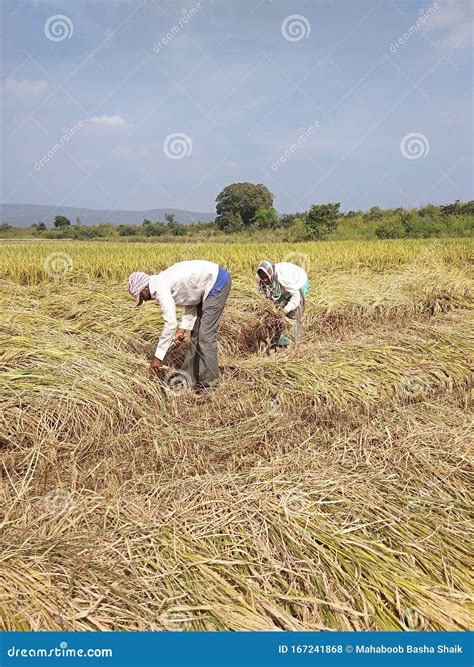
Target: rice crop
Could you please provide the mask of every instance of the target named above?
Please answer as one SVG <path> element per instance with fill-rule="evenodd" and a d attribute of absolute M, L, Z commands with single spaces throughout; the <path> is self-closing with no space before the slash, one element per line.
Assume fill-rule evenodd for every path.
<path fill-rule="evenodd" d="M 33 284 L 54 277 L 55 262 L 59 264 L 59 274 L 65 267 L 67 280 L 101 279 L 123 280 L 131 271 L 145 269 L 156 272 L 173 263 L 185 259 L 203 258 L 220 263 L 237 275 L 255 271 L 255 267 L 262 258 L 269 257 L 275 261 L 292 261 L 318 273 L 340 269 L 356 269 L 367 268 L 373 271 L 381 271 L 389 268 L 396 269 L 412 263 L 421 267 L 425 262 L 458 265 L 472 264 L 472 239 L 441 239 L 369 241 L 339 241 L 320 243 L 231 243 L 192 243 L 160 244 L 156 243 L 78 242 L 39 241 L 33 242 L 0 242 L 2 250 L 1 275 L 21 284 Z M 49 263 L 52 254 L 59 255 Z"/>
<path fill-rule="evenodd" d="M 472 241 L 444 240 L 278 244 L 1 243 L 0 248 L 1 287 L 0 546 L 0 630 L 461 630 L 472 629 L 472 450 Z M 153 303 L 136 310 L 124 286 L 130 270 L 158 271 L 174 261 L 198 257 L 220 262 L 232 271 L 234 282 L 219 336 L 221 383 L 207 395 L 165 393 L 158 381 L 148 376 L 148 364 L 162 326 L 160 311 Z M 269 355 L 268 342 L 281 325 L 271 305 L 256 293 L 253 273 L 261 258 L 293 261 L 307 267 L 312 285 L 307 305 L 303 338 L 299 347 Z M 169 362 L 177 365 L 186 350 L 178 350 Z"/>

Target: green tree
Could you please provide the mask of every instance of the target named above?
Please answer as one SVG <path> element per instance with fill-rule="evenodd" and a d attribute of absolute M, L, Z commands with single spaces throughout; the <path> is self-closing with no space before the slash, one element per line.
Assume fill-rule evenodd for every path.
<path fill-rule="evenodd" d="M 73 238 L 78 239 L 90 239 L 99 237 L 100 235 L 99 231 L 97 230 L 95 226 L 89 226 L 73 225 L 72 232 Z"/>
<path fill-rule="evenodd" d="M 426 238 L 434 236 L 439 236 L 443 230 L 443 224 L 442 219 L 438 216 L 432 217 L 424 216 L 420 216 L 418 210 L 414 209 L 407 211 L 403 211 L 400 217 L 401 224 L 402 224 L 405 231 L 404 236 L 412 238 Z"/>
<path fill-rule="evenodd" d="M 304 214 L 296 212 L 297 213 L 292 213 L 282 214 L 280 217 L 280 226 L 285 228 L 292 227 L 299 220 L 304 217 Z"/>
<path fill-rule="evenodd" d="M 168 223 L 168 227 L 171 232 L 174 236 L 183 236 L 187 235 L 188 231 L 188 229 L 187 225 L 178 223 Z"/>
<path fill-rule="evenodd" d="M 255 216 L 255 220 L 256 226 L 260 229 L 276 228 L 279 225 L 280 221 L 277 211 L 273 208 L 266 208 L 262 207 L 256 212 Z"/>
<path fill-rule="evenodd" d="M 315 205 L 312 206 L 306 215 L 306 220 L 305 224 L 308 232 L 308 237 L 311 239 L 324 239 L 337 228 L 337 221 L 339 214 L 340 203 L 327 203 L 329 204 Z"/>
<path fill-rule="evenodd" d="M 220 229 L 226 229 L 229 225 L 229 221 L 233 221 L 235 225 L 238 221 L 237 213 L 240 216 L 243 226 L 247 227 L 254 224 L 257 211 L 262 208 L 272 208 L 273 204 L 273 194 L 262 184 L 254 184 L 247 182 L 242 183 L 235 183 L 225 187 L 216 199 L 216 222 Z"/>
<path fill-rule="evenodd" d="M 136 226 L 130 225 L 119 225 L 118 230 L 119 237 L 120 236 L 134 236 L 137 234 L 138 230 Z"/>
<path fill-rule="evenodd" d="M 306 214 L 299 214 L 295 219 L 293 226 L 291 227 L 291 231 L 290 240 L 295 242 L 311 240 L 313 238 L 312 234 L 312 230 L 306 225 L 307 218 Z"/>
<path fill-rule="evenodd" d="M 363 219 L 366 221 L 380 220 L 383 216 L 383 212 L 379 206 L 372 206 L 365 214 L 364 212 Z"/>
<path fill-rule="evenodd" d="M 141 232 L 148 237 L 156 236 L 160 236 L 164 235 L 169 232 L 168 228 L 165 224 L 160 222 L 156 223 L 152 223 L 151 221 L 147 220 L 143 223 Z"/>
<path fill-rule="evenodd" d="M 419 216 L 424 218 L 429 217 L 433 217 L 431 218 L 438 217 L 440 214 L 440 207 L 432 204 L 428 204 L 424 206 L 419 208 L 418 213 Z"/>
<path fill-rule="evenodd" d="M 461 214 L 464 215 L 474 215 L 474 200 L 470 200 L 470 201 L 464 203 L 461 207 Z"/>
<path fill-rule="evenodd" d="M 402 238 L 406 236 L 406 229 L 403 223 L 399 220 L 391 220 L 383 223 L 376 227 L 375 232 L 377 238 L 382 239 Z"/>
<path fill-rule="evenodd" d="M 216 219 L 219 229 L 227 233 L 232 233 L 240 231 L 244 228 L 244 224 L 241 216 L 239 212 L 229 212 L 219 216 L 218 220 Z"/>
<path fill-rule="evenodd" d="M 164 217 L 166 222 L 171 226 L 176 224 L 176 216 L 174 213 L 168 212 L 169 213 L 165 213 Z"/>
<path fill-rule="evenodd" d="M 441 214 L 444 216 L 454 215 L 458 215 L 462 214 L 463 205 L 461 204 L 459 199 L 454 202 L 454 203 L 441 206 Z"/>
<path fill-rule="evenodd" d="M 95 227 L 100 237 L 111 237 L 116 235 L 116 230 L 117 232 L 116 226 L 110 223 L 100 223 Z"/>
<path fill-rule="evenodd" d="M 64 229 L 70 226 L 71 224 L 70 220 L 67 217 L 60 215 L 59 216 L 55 216 L 54 222 L 54 226 L 59 229 Z"/>

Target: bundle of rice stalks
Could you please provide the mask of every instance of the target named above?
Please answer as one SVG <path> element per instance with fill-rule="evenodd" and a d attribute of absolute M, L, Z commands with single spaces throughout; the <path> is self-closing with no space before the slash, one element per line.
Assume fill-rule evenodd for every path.
<path fill-rule="evenodd" d="M 411 400 L 440 391 L 452 391 L 456 388 L 465 389 L 469 387 L 472 356 L 472 342 L 468 322 L 440 323 L 438 327 L 420 325 L 416 327 L 387 333 L 387 338 L 381 342 L 380 336 L 366 337 L 365 341 L 320 342 L 312 354 L 305 348 L 286 356 L 280 355 L 272 360 L 263 360 L 255 357 L 242 360 L 239 366 L 239 374 L 258 385 L 263 393 L 276 395 L 285 391 L 312 399 L 313 405 L 342 410 L 351 403 L 367 406 L 374 404 Z"/>
<path fill-rule="evenodd" d="M 473 283 L 471 273 L 467 269 L 422 267 L 414 269 L 411 267 L 400 273 L 385 273 L 380 275 L 365 271 L 342 272 L 335 274 L 321 274 L 314 285 L 308 301 L 307 318 L 307 328 L 312 332 L 332 335 L 336 332 L 342 335 L 356 327 L 364 326 L 372 327 L 375 321 L 385 322 L 390 321 L 399 322 L 417 317 L 430 316 L 462 308 L 471 308 L 473 301 Z"/>

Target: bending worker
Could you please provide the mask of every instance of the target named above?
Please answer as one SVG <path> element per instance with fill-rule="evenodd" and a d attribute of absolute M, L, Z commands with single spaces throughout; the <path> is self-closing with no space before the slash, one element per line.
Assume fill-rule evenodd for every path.
<path fill-rule="evenodd" d="M 164 321 L 164 328 L 150 367 L 154 372 L 159 368 L 171 344 L 178 346 L 183 342 L 186 331 L 191 331 L 191 345 L 182 367 L 200 388 L 217 385 L 219 374 L 217 352 L 217 335 L 220 321 L 231 287 L 231 277 L 226 269 L 213 262 L 201 260 L 180 261 L 156 275 L 149 275 L 143 272 L 133 272 L 128 279 L 128 291 L 137 301 L 137 305 L 141 305 L 144 301 L 156 300 L 161 307 Z M 184 306 L 185 311 L 178 328 L 176 312 L 176 306 Z"/>
<path fill-rule="evenodd" d="M 258 267 L 256 277 L 258 288 L 268 298 L 272 300 L 277 307 L 282 309 L 286 316 L 295 321 L 293 341 L 295 344 L 301 333 L 303 316 L 305 307 L 305 301 L 310 285 L 308 277 L 304 269 L 294 264 L 287 262 L 273 263 L 264 259 Z M 278 342 L 279 347 L 287 347 L 291 341 L 283 333 Z"/>

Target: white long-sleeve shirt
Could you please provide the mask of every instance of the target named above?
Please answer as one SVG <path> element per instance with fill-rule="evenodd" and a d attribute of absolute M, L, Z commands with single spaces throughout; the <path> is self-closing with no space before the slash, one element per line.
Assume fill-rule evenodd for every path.
<path fill-rule="evenodd" d="M 280 283 L 282 290 L 282 296 L 290 295 L 290 298 L 283 310 L 284 313 L 288 313 L 299 307 L 301 300 L 301 295 L 300 290 L 308 281 L 308 277 L 304 269 L 294 264 L 287 262 L 275 263 L 276 280 Z"/>
<path fill-rule="evenodd" d="M 176 306 L 185 306 L 185 312 L 178 328 L 189 330 L 193 329 L 197 314 L 197 305 L 207 297 L 217 278 L 219 265 L 210 261 L 200 260 L 189 260 L 177 263 L 156 275 L 150 276 L 149 287 L 151 297 L 157 301 L 161 307 L 164 321 L 164 328 L 156 349 L 155 355 L 158 359 L 163 360 L 167 351 L 174 339 L 175 333 L 178 327 L 176 312 Z"/>

